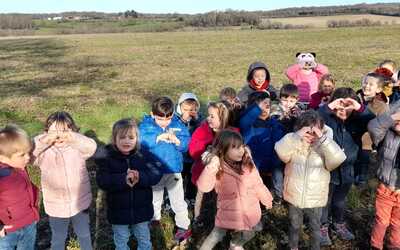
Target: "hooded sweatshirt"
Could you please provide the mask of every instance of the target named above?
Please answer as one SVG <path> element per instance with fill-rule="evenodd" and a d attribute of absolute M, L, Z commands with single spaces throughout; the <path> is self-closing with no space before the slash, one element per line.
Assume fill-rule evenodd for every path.
<path fill-rule="evenodd" d="M 248 96 L 252 93 L 258 91 L 267 91 L 271 94 L 271 99 L 275 99 L 277 95 L 276 92 L 277 92 L 275 88 L 270 84 L 271 79 L 269 70 L 265 64 L 261 62 L 254 62 L 249 66 L 247 75 L 246 79 L 247 81 L 238 94 L 238 99 L 239 97 L 240 101 L 246 105 L 248 100 Z M 252 80 L 253 71 L 257 69 L 264 69 L 266 72 L 266 79 L 264 83 L 261 88 L 258 89 L 253 85 Z"/>

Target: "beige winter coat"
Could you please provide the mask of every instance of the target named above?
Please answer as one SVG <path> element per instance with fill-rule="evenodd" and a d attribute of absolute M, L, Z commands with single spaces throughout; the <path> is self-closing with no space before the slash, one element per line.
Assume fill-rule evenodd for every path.
<path fill-rule="evenodd" d="M 345 154 L 342 150 L 333 140 L 332 131 L 329 127 L 324 126 L 324 135 L 319 142 L 312 146 L 309 146 L 302 141 L 299 135 L 295 133 L 290 133 L 285 136 L 275 144 L 275 150 L 282 161 L 286 164 L 285 168 L 284 187 L 283 195 L 285 200 L 295 206 L 301 208 L 308 208 L 323 207 L 327 204 L 330 179 L 330 172 L 341 164 L 346 158 Z"/>

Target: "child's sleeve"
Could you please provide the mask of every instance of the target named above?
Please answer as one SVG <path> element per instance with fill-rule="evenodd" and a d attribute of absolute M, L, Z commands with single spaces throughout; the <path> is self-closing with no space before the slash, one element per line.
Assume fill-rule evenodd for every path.
<path fill-rule="evenodd" d="M 73 132 L 72 131 L 73 143 L 72 141 L 72 146 L 79 151 L 84 159 L 88 159 L 90 157 L 95 153 L 97 146 L 96 142 L 91 138 L 85 136 L 79 133 Z"/>
<path fill-rule="evenodd" d="M 273 198 L 270 192 L 266 186 L 265 186 L 259 173 L 257 169 L 255 167 L 252 171 L 255 173 L 252 173 L 252 174 L 256 180 L 255 191 L 256 189 L 258 199 L 259 199 L 262 204 L 268 208 L 272 208 L 272 204 Z"/>
<path fill-rule="evenodd" d="M 244 134 L 248 133 L 249 130 L 251 130 L 252 126 L 258 118 L 259 116 L 262 112 L 260 108 L 257 104 L 254 104 L 247 109 L 240 119 L 240 131 Z"/>
<path fill-rule="evenodd" d="M 131 188 L 126 184 L 126 179 L 127 173 L 111 173 L 110 170 L 109 162 L 107 158 L 108 157 L 104 150 L 100 150 L 100 152 L 96 153 L 95 158 L 94 156 L 95 163 L 97 167 L 96 176 L 96 180 L 98 187 L 106 191 L 120 191 L 125 190 Z"/>
<path fill-rule="evenodd" d="M 277 142 L 276 143 L 274 148 L 279 158 L 285 163 L 287 163 L 291 161 L 293 155 L 296 151 L 302 144 L 300 136 L 299 136 L 295 133 L 290 133 L 286 135 L 283 138 Z"/>
<path fill-rule="evenodd" d="M 150 187 L 156 185 L 160 180 L 162 176 L 161 168 L 162 164 L 162 163 L 157 160 L 149 153 L 144 153 L 144 161 L 145 166 L 139 170 L 139 182 L 136 184 L 139 186 L 146 187 Z"/>
<path fill-rule="evenodd" d="M 321 155 L 324 160 L 325 164 L 325 168 L 330 171 L 334 170 L 336 168 L 346 160 L 346 156 L 344 152 L 340 147 L 333 139 L 333 133 L 332 129 L 327 126 L 324 127 L 325 133 L 321 138 L 318 145 L 317 146 L 317 152 Z"/>
<path fill-rule="evenodd" d="M 318 63 L 316 67 L 315 66 L 314 71 L 317 75 L 319 81 L 322 77 L 324 75 L 329 73 L 329 71 L 327 67 L 325 65 L 321 64 Z"/>
<path fill-rule="evenodd" d="M 215 162 L 211 161 L 211 162 L 207 164 L 202 172 L 199 177 L 196 184 L 198 189 L 203 192 L 209 192 L 213 190 L 216 184 L 216 176 L 219 168 L 219 164 L 215 164 Z"/>
<path fill-rule="evenodd" d="M 394 122 L 394 121 L 391 117 L 391 113 L 387 112 L 371 120 L 368 124 L 368 130 L 369 132 L 374 145 L 378 146 L 379 144 L 384 138 L 388 130 L 393 126 Z"/>
<path fill-rule="evenodd" d="M 205 125 L 203 124 L 195 130 L 190 141 L 188 151 L 190 156 L 195 160 L 196 160 L 200 159 L 202 154 L 206 149 L 208 145 L 212 143 L 212 138 L 206 138 L 208 137 L 203 135 L 205 134 L 203 130 Z"/>
<path fill-rule="evenodd" d="M 180 132 L 179 130 L 176 134 L 176 136 L 180 141 L 179 147 L 178 145 L 177 147 L 178 151 L 184 153 L 188 151 L 188 148 L 191 137 L 190 133 L 187 127 L 186 127 L 182 125 L 180 127 Z"/>
<path fill-rule="evenodd" d="M 289 80 L 294 81 L 297 75 L 300 71 L 301 70 L 301 66 L 298 64 L 294 64 L 290 66 L 289 66 L 286 71 L 285 73 Z"/>
<path fill-rule="evenodd" d="M 44 143 L 42 139 L 47 135 L 45 134 L 40 134 L 34 138 L 34 149 L 32 153 L 33 157 L 34 158 L 30 160 L 34 163 L 32 164 L 37 166 L 41 164 L 41 160 L 44 154 L 52 145 L 51 145 Z"/>

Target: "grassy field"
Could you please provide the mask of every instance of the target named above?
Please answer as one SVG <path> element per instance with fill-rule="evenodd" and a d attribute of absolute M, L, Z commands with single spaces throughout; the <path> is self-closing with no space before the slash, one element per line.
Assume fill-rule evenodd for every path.
<path fill-rule="evenodd" d="M 299 51 L 316 51 L 318 61 L 327 65 L 336 78 L 339 86 L 349 86 L 359 88 L 362 75 L 373 69 L 379 61 L 389 58 L 400 63 L 400 34 L 395 26 L 370 28 L 326 29 L 280 31 L 265 31 L 253 30 L 153 33 L 139 33 L 49 36 L 43 38 L 17 39 L 0 39 L 0 125 L 11 122 L 21 125 L 33 136 L 41 131 L 45 119 L 51 112 L 62 109 L 71 112 L 83 132 L 97 138 L 100 143 L 108 143 L 113 122 L 121 118 L 133 116 L 139 119 L 148 111 L 153 98 L 162 95 L 168 95 L 176 100 L 183 91 L 192 91 L 199 96 L 204 107 L 209 100 L 215 100 L 220 89 L 225 86 L 232 86 L 239 89 L 244 82 L 248 65 L 256 60 L 264 61 L 270 68 L 273 86 L 278 86 L 288 82 L 283 73 L 287 66 L 295 62 L 295 54 Z M 369 224 L 373 214 L 373 193 L 371 189 L 361 191 L 355 189 L 349 199 L 349 218 L 351 225 L 357 236 L 357 240 L 352 243 L 343 243 L 336 239 L 333 249 L 367 249 L 369 228 L 364 225 Z M 273 209 L 267 221 L 267 228 L 247 245 L 248 249 L 283 249 L 287 241 L 287 220 L 285 207 L 278 207 Z M 39 249 L 49 248 L 49 232 L 44 219 L 39 229 Z M 99 249 L 110 249 L 112 244 L 106 227 L 104 235 L 97 243 Z M 171 220 L 169 216 L 164 222 L 166 247 L 171 246 Z M 77 249 L 76 242 L 72 241 L 68 249 Z M 36 170 L 32 170 L 35 181 L 39 183 Z M 155 249 L 163 249 L 157 240 Z"/>
<path fill-rule="evenodd" d="M 366 14 L 361 15 L 348 15 L 326 16 L 300 17 L 282 18 L 273 18 L 267 19 L 273 22 L 279 22 L 284 25 L 288 24 L 295 25 L 301 25 L 318 28 L 323 28 L 327 27 L 327 22 L 333 20 L 335 21 L 346 20 L 353 22 L 358 20 L 367 19 L 371 20 L 373 22 L 379 21 L 383 24 L 400 24 L 400 17 L 378 15 Z"/>

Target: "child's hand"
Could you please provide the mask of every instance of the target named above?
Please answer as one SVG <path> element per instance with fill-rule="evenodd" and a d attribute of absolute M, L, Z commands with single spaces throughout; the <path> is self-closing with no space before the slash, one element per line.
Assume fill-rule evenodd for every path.
<path fill-rule="evenodd" d="M 128 169 L 127 171 L 126 182 L 128 186 L 132 187 L 138 183 L 139 179 L 139 172 L 135 170 Z"/>
<path fill-rule="evenodd" d="M 12 227 L 13 226 L 4 225 L 4 226 L 0 231 L 0 238 L 2 238 L 6 236 L 7 235 L 6 231 L 7 229 L 11 229 Z"/>
<path fill-rule="evenodd" d="M 208 164 L 207 163 L 207 167 L 210 171 L 211 170 L 212 173 L 216 174 L 219 170 L 220 164 L 220 160 L 218 156 L 214 155 L 213 155 L 210 160 Z"/>
<path fill-rule="evenodd" d="M 329 109 L 333 110 L 344 109 L 344 100 L 343 98 L 340 98 L 336 99 L 328 104 Z"/>
<path fill-rule="evenodd" d="M 396 122 L 400 121 L 400 112 L 395 112 L 397 113 L 392 114 L 391 117 L 395 122 Z"/>
<path fill-rule="evenodd" d="M 321 130 L 318 126 L 313 126 L 312 128 L 312 132 L 318 139 L 322 137 L 323 136 L 323 132 Z"/>
<path fill-rule="evenodd" d="M 55 143 L 58 137 L 59 136 L 55 133 L 47 133 L 39 140 L 45 144 L 50 145 L 51 145 Z"/>
<path fill-rule="evenodd" d="M 349 111 L 358 110 L 361 108 L 361 104 L 359 103 L 355 100 L 351 98 L 346 98 L 344 101 L 344 105 L 346 110 L 351 110 Z"/>
<path fill-rule="evenodd" d="M 305 127 L 303 127 L 299 130 L 296 133 L 301 137 L 302 141 L 307 142 L 305 143 L 311 144 L 313 141 L 314 137 L 314 133 L 312 128 L 307 126 Z"/>
<path fill-rule="evenodd" d="M 73 137 L 74 139 L 72 132 L 73 131 L 65 131 L 59 134 L 59 139 L 66 143 L 70 143 L 73 142 Z"/>
<path fill-rule="evenodd" d="M 161 141 L 167 142 L 167 143 L 171 142 L 169 140 L 170 133 L 164 133 L 160 134 L 158 137 L 157 135 L 156 142 L 157 143 Z"/>
<path fill-rule="evenodd" d="M 170 133 L 169 135 L 169 139 L 168 137 L 170 143 L 173 143 L 177 146 L 181 145 L 180 144 L 180 140 L 175 136 L 177 135 Z"/>

